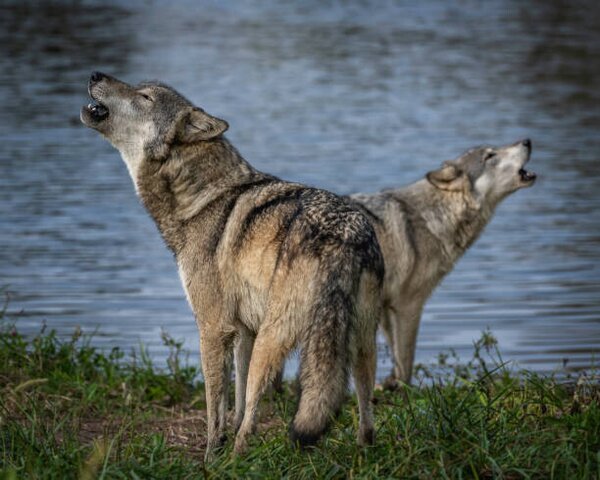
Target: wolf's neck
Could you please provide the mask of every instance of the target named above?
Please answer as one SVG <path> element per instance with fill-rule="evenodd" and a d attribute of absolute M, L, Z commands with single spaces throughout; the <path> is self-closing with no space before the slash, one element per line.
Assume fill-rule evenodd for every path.
<path fill-rule="evenodd" d="M 472 199 L 462 193 L 441 191 L 432 185 L 426 180 L 422 180 L 406 188 L 396 191 L 397 195 L 416 207 L 416 212 L 423 220 L 421 226 L 437 239 L 441 254 L 450 262 L 454 263 L 477 239 L 489 221 L 493 213 L 493 208 L 486 208 L 478 204 Z"/>
<path fill-rule="evenodd" d="M 232 190 L 235 186 L 251 182 L 266 176 L 249 165 L 231 144 L 224 137 L 212 141 L 184 146 L 173 147 L 168 157 L 160 162 L 151 160 L 145 161 L 140 165 L 136 180 L 138 193 L 148 211 L 155 221 L 164 239 L 172 250 L 177 251 L 182 241 L 182 230 L 188 220 L 205 212 L 212 203 Z"/>

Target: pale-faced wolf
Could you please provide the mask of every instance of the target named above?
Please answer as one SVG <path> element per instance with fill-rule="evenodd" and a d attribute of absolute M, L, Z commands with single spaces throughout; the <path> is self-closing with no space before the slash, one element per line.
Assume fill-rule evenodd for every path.
<path fill-rule="evenodd" d="M 182 282 L 199 327 L 202 365 L 206 389 L 208 424 L 207 456 L 222 442 L 226 423 L 227 394 L 232 354 L 235 345 L 236 373 L 236 452 L 244 451 L 254 426 L 259 399 L 289 352 L 298 345 L 301 350 L 300 395 L 298 409 L 291 427 L 291 438 L 303 445 L 314 443 L 323 433 L 332 415 L 340 408 L 347 386 L 350 367 L 353 372 L 359 403 L 360 423 L 357 441 L 362 444 L 372 443 L 374 435 L 371 401 L 375 370 L 375 331 L 381 311 L 381 285 L 384 273 L 383 260 L 374 230 L 364 213 L 349 201 L 328 192 L 281 180 L 253 169 L 223 135 L 229 124 L 196 107 L 170 87 L 152 81 L 133 86 L 96 71 L 90 78 L 88 89 L 93 102 L 81 110 L 81 122 L 102 134 L 121 153 L 141 199 L 175 257 Z"/>
<path fill-rule="evenodd" d="M 524 169 L 531 155 L 531 142 L 527 139 L 504 147 L 481 147 L 473 148 L 454 160 L 445 162 L 440 169 L 428 173 L 424 179 L 403 188 L 388 190 L 373 194 L 357 194 L 351 196 L 369 217 L 376 231 L 384 255 L 385 265 L 384 296 L 384 315 L 381 322 L 383 331 L 394 356 L 395 366 L 385 385 L 395 387 L 399 382 L 410 383 L 412 373 L 416 341 L 423 305 L 439 282 L 453 267 L 456 262 L 478 237 L 491 218 L 497 205 L 510 194 L 535 182 L 536 175 Z"/>

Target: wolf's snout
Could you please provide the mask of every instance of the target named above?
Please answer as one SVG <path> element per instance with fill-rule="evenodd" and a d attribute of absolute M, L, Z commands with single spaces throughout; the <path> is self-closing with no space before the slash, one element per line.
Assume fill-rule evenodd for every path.
<path fill-rule="evenodd" d="M 522 167 L 519 169 L 518 173 L 522 182 L 526 185 L 531 185 L 536 180 L 537 176 L 534 172 L 529 171 L 524 168 L 524 164 L 528 162 L 532 147 L 532 143 L 530 139 L 526 138 L 519 142 L 518 143 L 523 146 L 527 149 L 527 156 Z"/>
<path fill-rule="evenodd" d="M 103 104 L 98 97 L 98 88 L 95 88 L 101 80 L 108 77 L 108 76 L 98 71 L 94 71 L 90 76 L 88 83 L 88 93 L 92 101 L 86 106 L 82 107 L 80 116 L 83 123 L 93 128 L 97 128 L 99 124 L 109 116 L 109 112 L 108 107 Z"/>
<path fill-rule="evenodd" d="M 92 83 L 96 83 L 100 81 L 107 76 L 101 72 L 97 71 L 93 71 L 90 77 L 90 82 Z"/>

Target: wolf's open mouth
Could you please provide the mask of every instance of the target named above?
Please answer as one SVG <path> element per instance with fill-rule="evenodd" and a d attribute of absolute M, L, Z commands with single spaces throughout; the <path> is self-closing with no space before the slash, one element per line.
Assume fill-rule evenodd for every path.
<path fill-rule="evenodd" d="M 522 181 L 527 183 L 532 182 L 537 178 L 537 175 L 533 172 L 528 171 L 522 168 L 519 170 L 519 174 Z"/>
<path fill-rule="evenodd" d="M 91 102 L 86 106 L 91 115 L 94 120 L 99 121 L 103 120 L 109 115 L 109 111 L 107 107 L 92 98 L 92 102 Z"/>

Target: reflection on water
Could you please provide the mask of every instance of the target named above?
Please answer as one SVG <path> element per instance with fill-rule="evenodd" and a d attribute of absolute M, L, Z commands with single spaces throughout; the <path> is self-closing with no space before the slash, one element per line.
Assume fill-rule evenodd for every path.
<path fill-rule="evenodd" d="M 85 82 L 95 68 L 135 81 L 155 77 L 172 84 L 197 103 L 231 122 L 230 138 L 255 166 L 278 175 L 344 193 L 375 190 L 412 182 L 439 163 L 478 143 L 504 144 L 526 136 L 535 141 L 531 167 L 541 175 L 536 187 L 516 193 L 501 206 L 489 228 L 429 301 L 419 338 L 418 361 L 426 361 L 450 345 L 466 356 L 472 342 L 487 325 L 498 336 L 505 358 L 544 372 L 558 368 L 567 357 L 571 368 L 589 367 L 600 348 L 600 187 L 599 34 L 593 22 L 600 12 L 596 2 L 578 9 L 562 3 L 505 1 L 484 5 L 470 1 L 409 5 L 369 1 L 339 4 L 324 2 L 234 2 L 222 3 L 152 2 L 133 8 L 128 2 L 102 3 L 43 2 L 39 5 L 4 4 L 0 8 L 0 104 L 0 284 L 9 284 L 13 295 L 10 309 L 24 330 L 36 330 L 42 321 L 64 333 L 79 324 L 89 331 L 99 326 L 98 344 L 130 347 L 144 341 L 160 359 L 159 331 L 162 326 L 195 350 L 197 334 L 171 257 L 136 198 L 124 165 L 108 144 L 78 123 L 79 106 L 87 102 Z M 380 376 L 390 367 L 382 348 Z"/>

